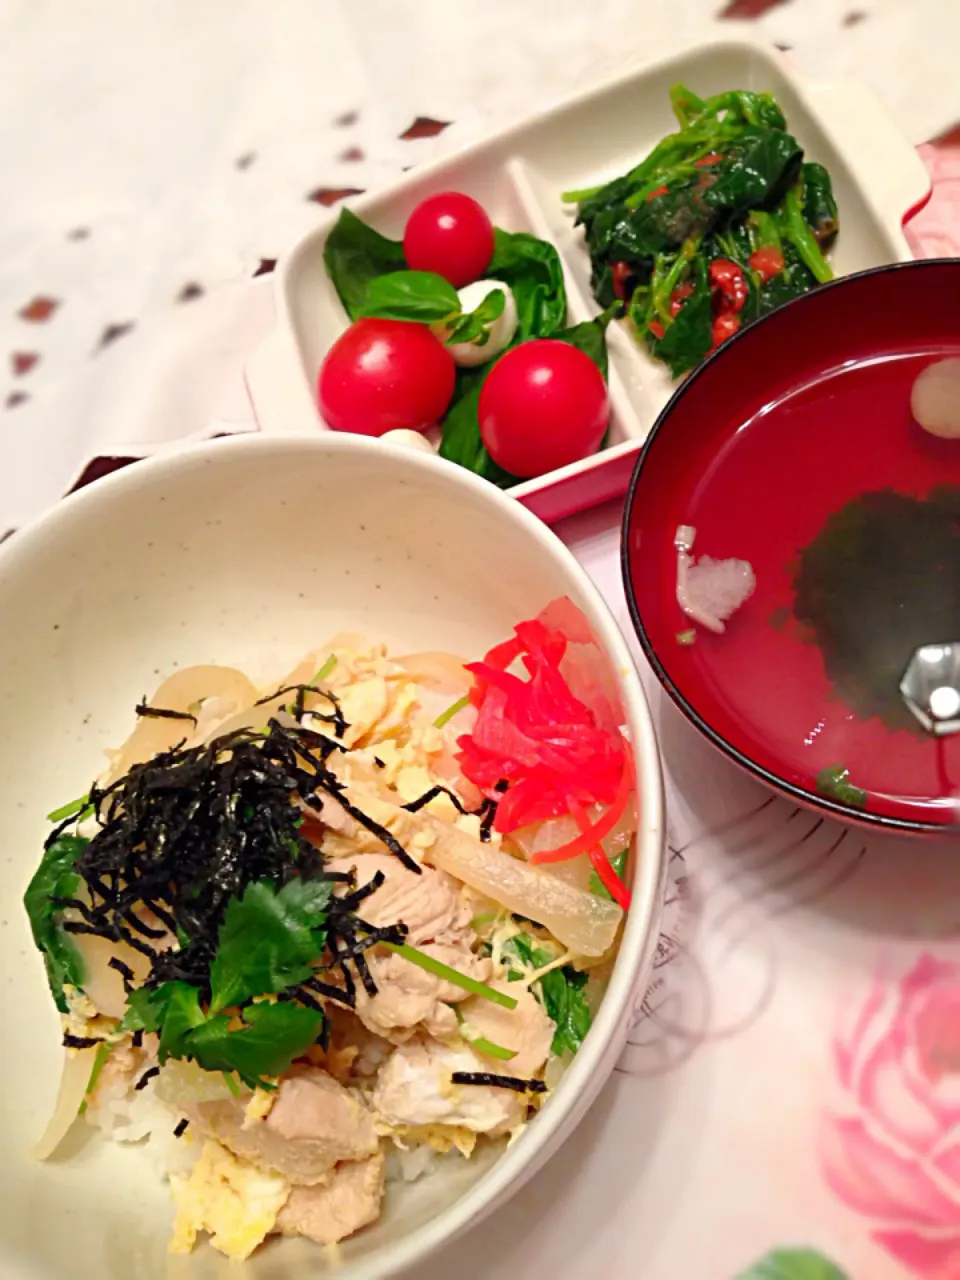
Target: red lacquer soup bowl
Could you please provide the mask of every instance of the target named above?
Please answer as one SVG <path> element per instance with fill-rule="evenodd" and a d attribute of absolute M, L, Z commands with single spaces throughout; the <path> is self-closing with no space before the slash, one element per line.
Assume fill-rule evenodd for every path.
<path fill-rule="evenodd" d="M 622 539 L 622 565 L 627 596 L 637 635 L 662 684 L 693 724 L 742 767 L 798 801 L 855 821 L 908 831 L 937 831 L 957 822 L 960 791 L 960 734 L 936 736 L 923 727 L 904 701 L 900 684 L 917 648 L 960 642 L 960 440 L 938 439 L 920 428 L 910 412 L 911 391 L 917 375 L 937 358 L 960 355 L 960 259 L 900 264 L 846 277 L 795 300 L 734 337 L 685 381 L 659 417 L 637 462 L 627 500 Z M 692 621 L 678 604 L 676 534 L 683 525 L 696 529 L 693 555 L 747 560 L 755 573 L 755 589 L 718 634 Z"/>

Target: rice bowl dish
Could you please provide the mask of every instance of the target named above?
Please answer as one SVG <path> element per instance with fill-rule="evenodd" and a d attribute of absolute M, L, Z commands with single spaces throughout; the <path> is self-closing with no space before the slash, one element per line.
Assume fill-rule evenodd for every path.
<path fill-rule="evenodd" d="M 39 1193 L 75 1183 L 70 1168 L 103 1193 L 108 1148 L 124 1152 L 124 1168 L 151 1204 L 150 1266 L 125 1264 L 146 1275 L 163 1268 L 157 1248 L 185 1251 L 201 1240 L 188 1274 L 206 1275 L 217 1248 L 260 1274 L 260 1258 L 310 1259 L 321 1271 L 339 1261 L 350 1275 L 387 1275 L 402 1239 L 410 1261 L 448 1234 L 454 1205 L 463 1227 L 511 1185 L 534 1151 L 545 1157 L 564 1116 L 585 1110 L 616 1050 L 636 962 L 650 958 L 650 915 L 661 876 L 659 803 L 649 746 L 600 616 L 557 592 L 579 584 L 540 565 L 536 592 L 524 585 L 493 626 L 477 627 L 469 592 L 458 610 L 441 567 L 428 582 L 463 628 L 396 626 L 390 612 L 425 580 L 410 569 L 384 611 L 363 617 L 348 592 L 380 590 L 352 546 L 347 563 L 364 578 L 318 618 L 296 620 L 287 644 L 237 645 L 233 621 L 170 664 L 145 630 L 116 690 L 108 672 L 76 702 L 78 727 L 106 697 L 111 728 L 97 733 L 106 769 L 86 749 L 33 794 L 34 861 L 19 889 L 37 872 L 43 811 L 50 814 L 45 862 L 64 882 L 36 881 L 27 895 L 29 918 L 59 1010 L 67 1071 L 53 1123 L 30 1178 Z M 257 451 L 257 484 L 303 506 L 283 456 L 289 451 L 351 461 L 365 449 L 338 442 L 226 445 L 236 474 L 206 472 L 226 494 Z M 525 730 L 571 744 L 578 716 L 589 749 L 561 786 L 555 759 L 518 761 L 490 730 L 525 718 Z M 223 540 L 222 573 L 207 550 L 194 574 L 159 592 L 205 592 L 235 571 L 238 587 L 251 568 L 235 569 L 240 512 Z M 397 454 L 390 467 L 402 482 L 447 491 L 445 468 Z M 252 814 L 233 796 L 234 824 L 210 826 L 230 772 L 252 791 Z M 353 517 L 353 531 L 381 520 L 373 562 L 392 536 L 371 498 Z M 47 1013 L 42 1041 L 30 1041 L 38 1076 L 56 1050 Z M 31 1099 L 33 1141 L 42 1133 L 53 1090 Z M 153 865 L 144 833 L 162 831 L 171 862 Z M 204 851 L 216 847 L 236 876 L 220 881 Z M 131 541 L 156 542 L 159 503 Z M 263 951 L 263 922 L 280 918 L 287 932 Z M 269 867 L 266 828 L 290 854 Z M 201 840 L 182 842 L 186 809 Z M 63 942 L 79 957 L 82 980 L 64 959 Z M 103 487 L 124 499 L 131 475 Z M 324 642 L 340 623 L 364 629 Z M 127 1189 L 114 1181 L 109 1197 L 119 1209 Z M 86 670 L 82 652 L 58 669 Z M 524 788 L 523 770 L 540 769 L 534 788 Z M 628 970 L 615 963 L 618 947 L 633 956 Z M 549 700 L 528 692 L 549 677 Z M 343 535 L 342 507 L 329 515 Z"/>

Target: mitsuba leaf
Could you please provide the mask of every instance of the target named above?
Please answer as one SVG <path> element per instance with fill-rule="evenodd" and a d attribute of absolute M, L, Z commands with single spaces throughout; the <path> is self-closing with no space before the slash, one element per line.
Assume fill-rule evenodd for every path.
<path fill-rule="evenodd" d="M 62 911 L 51 902 L 51 898 L 72 898 L 79 887 L 80 878 L 74 868 L 77 859 L 90 842 L 86 838 L 73 835 L 60 835 L 46 845 L 42 859 L 27 888 L 23 901 L 29 918 L 34 942 L 43 955 L 49 987 L 59 1010 L 67 1013 L 67 1004 L 63 989 L 66 983 L 81 989 L 85 978 L 84 968 L 79 952 L 68 934 L 62 928 Z"/>
<path fill-rule="evenodd" d="M 355 320 L 360 317 L 371 283 L 376 277 L 403 269 L 406 265 L 402 243 L 385 238 L 345 207 L 341 212 L 325 243 L 324 258 L 326 269 L 351 320 Z"/>
<path fill-rule="evenodd" d="M 323 1015 L 302 1006 L 286 1002 L 255 1004 L 244 1011 L 245 1027 L 231 1031 L 231 1020 L 223 1015 L 213 1016 L 189 1033 L 184 1044 L 185 1056 L 192 1058 L 204 1069 L 212 1071 L 236 1072 L 250 1088 L 255 1088 L 264 1082 L 264 1078 L 281 1076 L 296 1058 L 302 1056 L 316 1040 L 323 1028 Z"/>
<path fill-rule="evenodd" d="M 589 880 L 589 890 L 596 896 L 613 901 L 612 896 L 600 879 L 599 875 L 593 870 Z M 617 876 L 622 879 L 628 851 L 624 850 L 610 858 L 611 865 Z"/>
<path fill-rule="evenodd" d="M 370 283 L 360 312 L 364 316 L 418 322 L 428 324 L 443 320 L 461 310 L 457 292 L 449 282 L 436 273 L 420 271 L 402 270 L 375 277 Z"/>
<path fill-rule="evenodd" d="M 276 993 L 305 980 L 311 974 L 311 964 L 320 954 L 324 945 L 326 912 L 332 889 L 331 881 L 298 878 L 290 881 L 278 891 L 270 882 L 260 881 L 249 884 L 242 897 L 230 901 L 219 932 L 217 952 L 211 968 L 211 1012 L 216 1013 L 258 995 Z"/>
<path fill-rule="evenodd" d="M 555 1022 L 556 1028 L 551 1047 L 553 1054 L 576 1054 L 592 1023 L 592 1015 L 584 995 L 584 989 L 588 980 L 588 974 L 566 965 L 546 974 L 533 985 L 549 1017 Z M 554 957 L 546 950 L 535 947 L 529 935 L 517 934 L 503 946 L 502 954 L 507 964 L 513 955 L 525 969 L 538 969 L 550 963 Z M 522 971 L 516 970 L 508 973 L 508 981 L 519 980 L 524 976 Z"/>

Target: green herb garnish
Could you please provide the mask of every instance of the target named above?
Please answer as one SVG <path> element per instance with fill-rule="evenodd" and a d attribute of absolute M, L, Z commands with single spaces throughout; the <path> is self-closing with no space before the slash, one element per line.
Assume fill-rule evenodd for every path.
<path fill-rule="evenodd" d="M 464 1020 L 461 1010 L 456 1006 L 452 1006 L 463 1039 L 476 1051 L 486 1056 L 503 1061 L 508 1061 L 515 1057 L 517 1052 L 496 1044 L 481 1036 L 473 1036 L 464 1030 Z"/>
<path fill-rule="evenodd" d="M 336 666 L 338 661 L 337 654 L 331 654 L 316 673 L 311 681 L 311 685 L 315 685 L 329 676 Z"/>
<path fill-rule="evenodd" d="M 83 796 L 56 809 L 47 815 L 47 820 L 52 823 L 58 824 L 76 815 L 78 823 L 93 813 L 93 807 L 89 804 L 90 796 L 88 792 Z"/>
<path fill-rule="evenodd" d="M 816 788 L 823 794 L 848 806 L 862 809 L 866 807 L 868 797 L 867 792 L 853 785 L 849 780 L 849 772 L 842 763 L 822 769 L 816 776 Z"/>
<path fill-rule="evenodd" d="M 107 1060 L 113 1047 L 109 1042 L 105 1041 L 98 1046 L 89 1078 L 82 1101 L 78 1110 L 78 1115 L 82 1116 L 87 1111 L 87 1100 L 95 1089 Z"/>
<path fill-rule="evenodd" d="M 612 896 L 602 882 L 598 874 L 593 870 L 589 880 L 589 891 L 596 896 L 612 901 Z M 628 851 L 623 850 L 609 859 L 616 875 L 622 880 Z"/>
<path fill-rule="evenodd" d="M 435 728 L 442 728 L 455 716 L 469 704 L 469 695 L 463 695 L 437 717 L 433 723 Z"/>
<path fill-rule="evenodd" d="M 79 952 L 61 924 L 62 908 L 58 903 L 73 898 L 80 884 L 80 878 L 73 866 L 90 842 L 83 837 L 61 834 L 47 844 L 42 860 L 24 895 L 24 905 L 30 921 L 34 942 L 43 955 L 49 985 L 59 1010 L 65 1014 L 68 1008 L 63 988 L 65 983 L 81 989 L 86 976 Z"/>
<path fill-rule="evenodd" d="M 588 980 L 587 974 L 568 965 L 552 970 L 534 983 L 532 988 L 539 997 L 547 1013 L 557 1026 L 551 1047 L 553 1053 L 560 1056 L 566 1053 L 575 1054 L 580 1047 L 592 1023 L 592 1015 L 583 990 Z M 539 970 L 556 958 L 548 951 L 536 947 L 529 935 L 517 934 L 505 944 L 503 950 L 504 962 L 508 963 L 512 954 L 525 969 Z M 523 980 L 525 975 L 521 969 L 510 972 L 510 981 Z"/>
<path fill-rule="evenodd" d="M 423 969 L 471 993 L 508 1009 L 516 1008 L 517 1000 L 485 984 L 467 976 L 427 954 L 408 944 L 397 944 L 385 942 L 384 947 Z"/>

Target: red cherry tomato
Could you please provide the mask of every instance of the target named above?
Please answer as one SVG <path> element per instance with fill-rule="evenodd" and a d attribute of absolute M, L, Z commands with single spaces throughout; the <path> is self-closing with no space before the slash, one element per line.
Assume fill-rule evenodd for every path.
<path fill-rule="evenodd" d="M 717 314 L 729 313 L 734 315 L 743 309 L 748 297 L 748 289 L 741 269 L 738 264 L 722 258 L 711 261 L 709 269 L 709 279 L 714 292 L 713 300 Z"/>
<path fill-rule="evenodd" d="M 735 334 L 740 328 L 740 316 L 727 312 L 720 315 L 715 318 L 712 325 L 712 344 L 714 348 L 720 345 Z"/>
<path fill-rule="evenodd" d="M 764 283 L 784 271 L 785 263 L 783 255 L 780 250 L 772 246 L 767 246 L 754 251 L 748 259 L 750 268 L 759 274 Z"/>
<path fill-rule="evenodd" d="M 518 477 L 534 477 L 576 461 L 598 449 L 608 424 L 610 410 L 606 384 L 597 366 L 586 354 L 570 344 L 554 339 L 530 340 L 507 352 L 493 367 L 482 385 L 478 410 L 481 438 L 495 463 Z"/>
<path fill-rule="evenodd" d="M 424 430 L 434 424 L 446 411 L 455 389 L 455 364 L 450 354 L 424 324 L 364 317 L 351 325 L 332 346 L 321 367 L 318 383 L 318 401 L 321 414 L 331 429 L 374 436 L 396 429 Z"/>
<path fill-rule="evenodd" d="M 428 198 L 415 208 L 407 222 L 403 239 L 404 256 L 410 269 L 434 272 L 442 276 L 457 289 L 481 278 L 494 253 L 494 232 L 489 217 L 476 201 L 462 193 L 448 192 Z"/>

